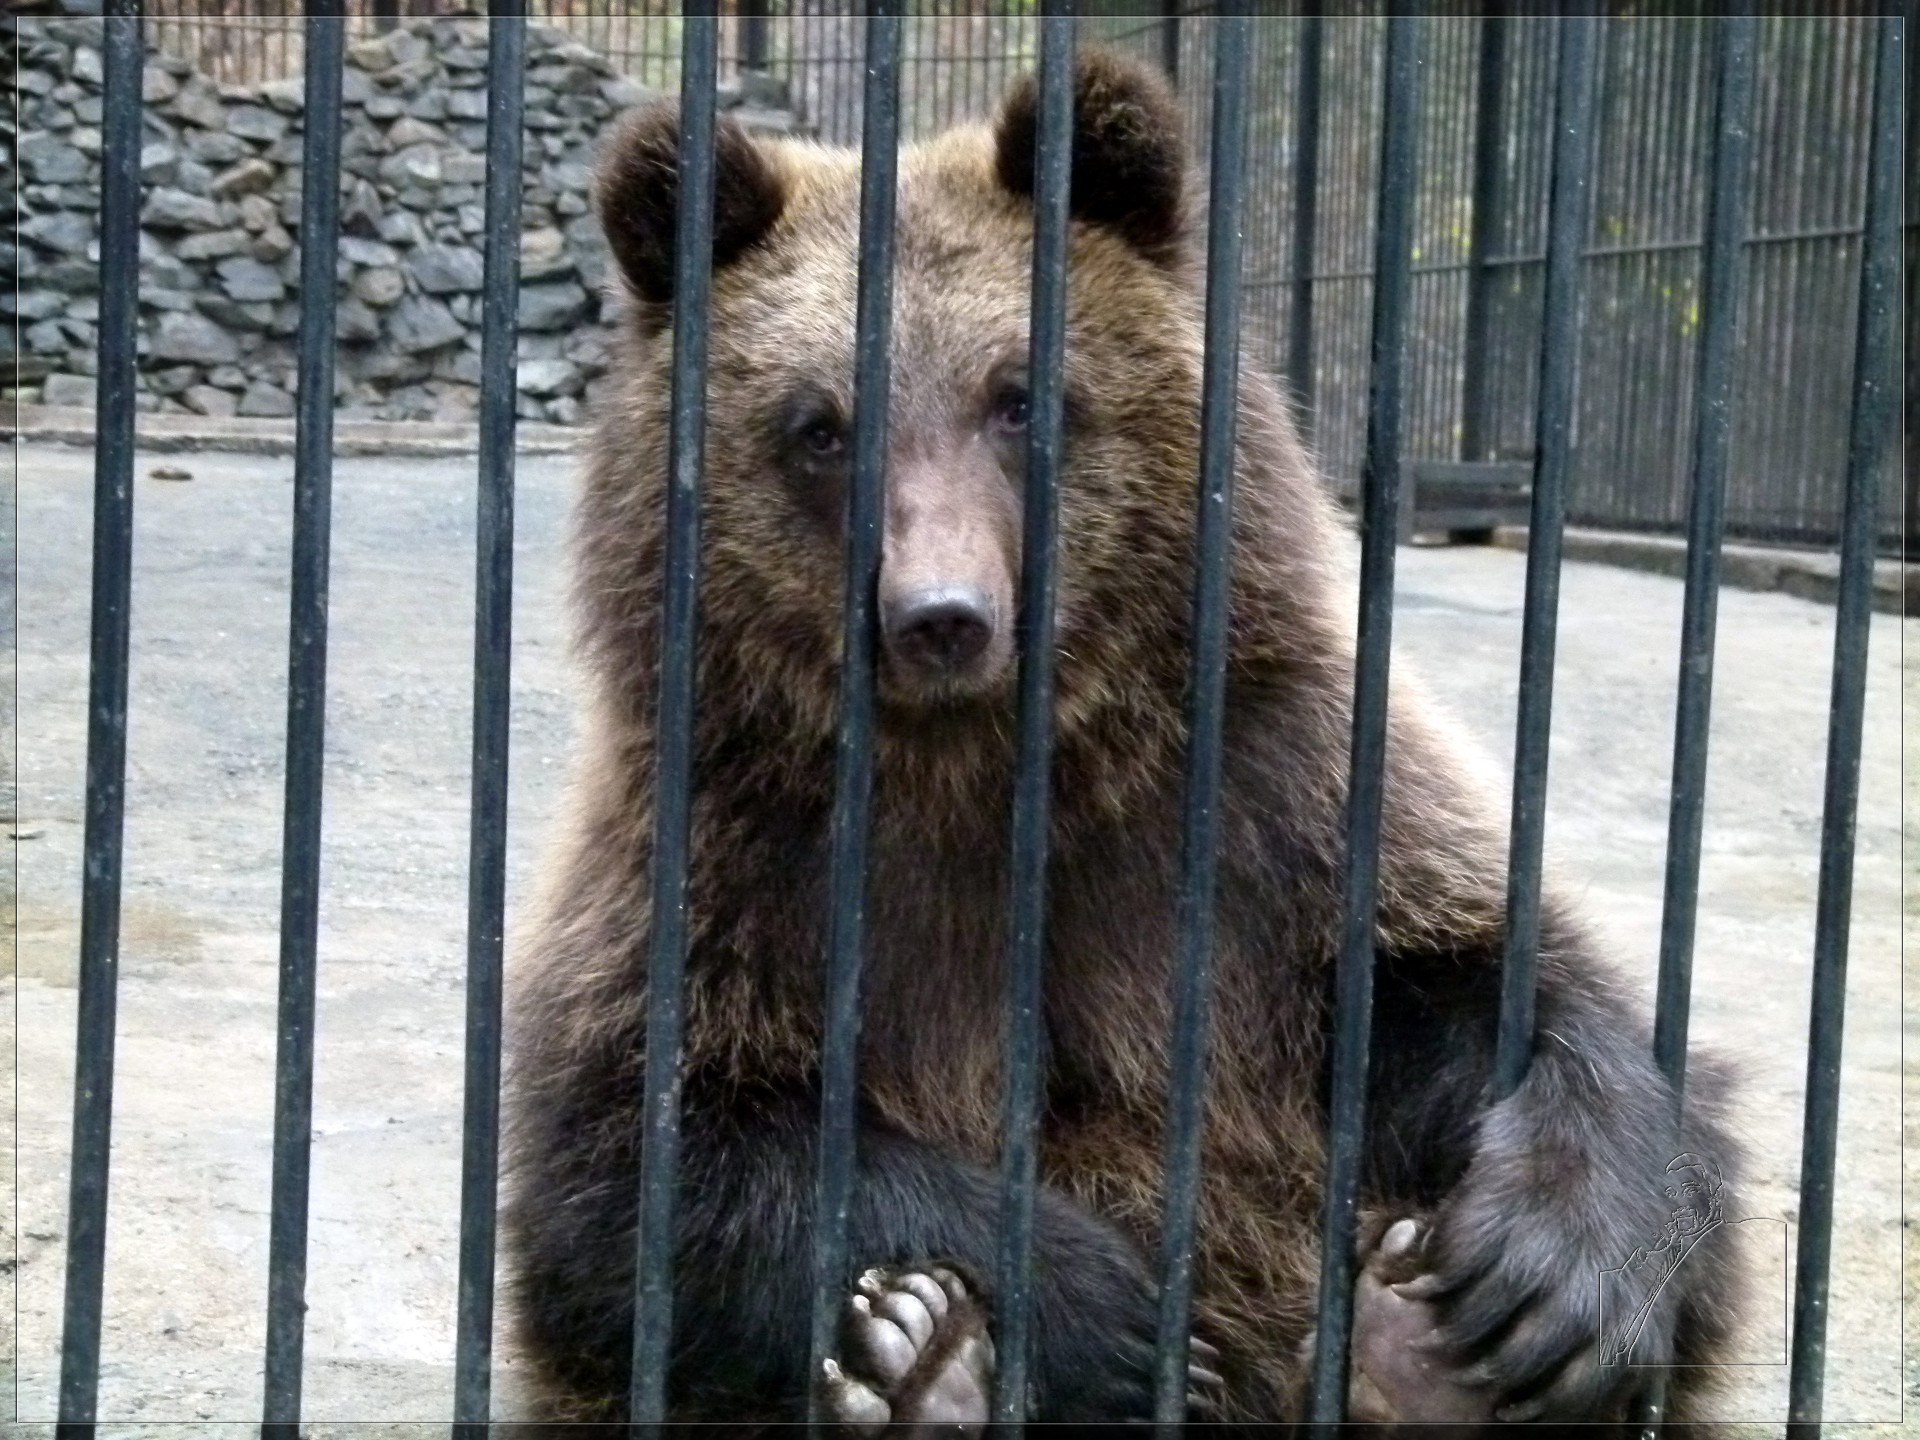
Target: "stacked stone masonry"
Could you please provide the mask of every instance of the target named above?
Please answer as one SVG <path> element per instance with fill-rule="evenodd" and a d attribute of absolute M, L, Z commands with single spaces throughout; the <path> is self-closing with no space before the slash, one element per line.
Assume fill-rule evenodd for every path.
<path fill-rule="evenodd" d="M 488 22 L 442 17 L 349 42 L 345 71 L 335 406 L 347 418 L 460 420 L 479 404 Z M 177 57 L 150 50 L 144 70 L 140 276 L 140 405 L 145 410 L 251 416 L 290 416 L 297 381 L 303 85 L 299 76 L 246 87 L 220 86 Z M 93 405 L 100 275 L 98 241 L 103 98 L 100 21 L 22 17 L 3 23 L 18 80 L 18 114 L 1 117 L 0 177 L 20 196 L 16 211 L 0 219 L 1 305 L 15 321 L 3 327 L 20 400 L 60 405 Z M 596 142 L 620 112 L 653 96 L 557 27 L 529 25 L 519 274 L 518 409 L 523 418 L 573 423 L 605 375 L 614 308 L 607 289 L 609 258 L 589 201 Z M 749 75 L 723 86 L 720 103 L 753 129 L 794 129 L 778 86 Z"/>

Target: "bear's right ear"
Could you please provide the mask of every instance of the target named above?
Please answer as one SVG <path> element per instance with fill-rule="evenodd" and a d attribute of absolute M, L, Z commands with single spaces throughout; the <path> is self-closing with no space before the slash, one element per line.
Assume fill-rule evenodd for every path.
<path fill-rule="evenodd" d="M 1156 264 L 1172 266 L 1179 260 L 1187 226 L 1187 171 L 1181 113 L 1173 90 L 1157 72 L 1112 50 L 1091 47 L 1080 54 L 1076 65 L 1069 209 L 1074 218 L 1113 230 Z M 1030 197 L 1034 184 L 1039 97 L 1037 75 L 1028 74 L 1006 100 L 996 128 L 996 169 L 1000 185 L 1017 196 Z"/>
<path fill-rule="evenodd" d="M 637 109 L 624 118 L 606 145 L 595 186 L 596 207 L 609 245 L 630 287 L 642 301 L 658 307 L 672 302 L 677 219 L 679 116 L 676 101 L 660 101 Z M 780 178 L 764 153 L 735 121 L 717 116 L 715 134 L 713 265 L 717 270 L 766 237 L 781 214 L 785 197 Z"/>

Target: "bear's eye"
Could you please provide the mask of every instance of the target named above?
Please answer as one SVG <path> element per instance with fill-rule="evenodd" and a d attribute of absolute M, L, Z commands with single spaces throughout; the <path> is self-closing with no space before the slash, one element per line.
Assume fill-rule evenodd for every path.
<path fill-rule="evenodd" d="M 810 456 L 825 458 L 838 454 L 843 444 L 843 438 L 839 427 L 833 420 L 823 417 L 811 421 L 800 430 L 799 437 L 802 445 Z"/>
<path fill-rule="evenodd" d="M 1030 398 L 1026 388 L 1016 385 L 1009 385 L 1000 391 L 993 404 L 992 420 L 996 428 L 1006 432 L 1017 432 L 1026 429 L 1030 415 Z"/>

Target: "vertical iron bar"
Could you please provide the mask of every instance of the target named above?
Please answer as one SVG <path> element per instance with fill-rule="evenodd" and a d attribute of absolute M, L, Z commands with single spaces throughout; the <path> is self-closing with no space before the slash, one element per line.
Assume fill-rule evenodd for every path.
<path fill-rule="evenodd" d="M 1034 227 L 1029 370 L 1029 428 L 1019 608 L 1018 753 L 1011 840 L 1011 926 L 1003 1044 L 1004 1064 L 1001 1225 L 996 1306 L 994 1421 L 1017 1438 L 1026 1418 L 1031 1314 L 1031 1268 L 1042 1090 L 1040 1064 L 1053 703 L 1058 471 L 1063 448 L 1068 228 L 1074 113 L 1074 19 L 1069 13 L 1042 17 L 1039 40 L 1039 106 L 1033 186 Z"/>
<path fill-rule="evenodd" d="M 1676 1107 L 1684 1094 L 1693 951 L 1708 752 L 1709 715 L 1739 304 L 1745 262 L 1746 196 L 1754 75 L 1756 22 L 1750 13 L 1716 19 L 1716 81 L 1704 249 L 1697 392 L 1679 683 L 1654 1037 L 1654 1058 L 1672 1086 Z M 1634 1407 L 1633 1421 L 1646 1434 L 1656 1433 L 1665 1408 L 1665 1378 L 1657 1373 Z"/>
<path fill-rule="evenodd" d="M 1744 249 L 1756 22 L 1750 14 L 1717 19 L 1718 70 L 1705 244 L 1697 412 L 1693 447 L 1688 556 L 1655 1030 L 1655 1057 L 1679 1098 L 1684 1088 L 1693 942 L 1696 916 L 1717 599 Z"/>
<path fill-rule="evenodd" d="M 767 70 L 768 50 L 768 0 L 739 0 L 738 11 L 742 34 L 742 66 L 748 70 L 763 71 Z"/>
<path fill-rule="evenodd" d="M 277 1058 L 262 1440 L 298 1440 L 304 1336 L 326 677 L 334 372 L 334 310 L 339 222 L 342 76 L 345 20 L 322 4 L 309 6 L 305 30 L 305 83 L 297 415 Z"/>
<path fill-rule="evenodd" d="M 714 222 L 714 145 L 719 26 L 716 6 L 703 6 L 684 14 L 678 142 L 666 553 L 659 697 L 655 742 L 655 823 L 650 891 L 650 954 L 629 1420 L 636 1424 L 661 1424 L 666 1416 L 679 1147 L 680 1067 L 688 914 L 701 483 L 706 415 L 707 323 Z"/>
<path fill-rule="evenodd" d="M 1169 1438 L 1186 1421 L 1194 1230 L 1198 1206 L 1213 954 L 1212 931 L 1221 773 L 1239 354 L 1239 316 L 1252 21 L 1235 5 L 1215 20 L 1205 336 L 1196 528 L 1196 566 L 1188 707 L 1189 749 L 1184 793 L 1180 943 L 1174 979 L 1171 1055 L 1161 1247 L 1161 1299 L 1156 1359 L 1155 1420 Z"/>
<path fill-rule="evenodd" d="M 1508 874 L 1508 914 L 1494 1088 L 1496 1097 L 1510 1094 L 1523 1080 L 1532 1054 L 1542 866 L 1558 601 L 1576 371 L 1580 276 L 1588 213 L 1588 157 L 1593 87 L 1592 51 L 1597 19 L 1560 18 L 1552 139 L 1548 223 L 1531 502 Z"/>
<path fill-rule="evenodd" d="M 1293 178 L 1292 291 L 1288 341 L 1287 377 L 1295 398 L 1297 419 L 1304 438 L 1314 429 L 1314 272 L 1318 210 L 1322 72 L 1324 55 L 1325 21 L 1317 12 L 1302 20 L 1295 116 L 1295 166 Z"/>
<path fill-rule="evenodd" d="M 90 1436 L 97 1406 L 111 1130 L 126 766 L 140 188 L 142 41 L 138 0 L 110 0 L 104 20 L 104 132 L 100 265 L 106 280 L 100 302 L 87 760 L 75 1081 L 59 1404 L 60 1440 Z"/>
<path fill-rule="evenodd" d="M 1387 19 L 1383 68 L 1384 106 L 1377 195 L 1369 408 L 1363 477 L 1364 517 L 1350 776 L 1346 815 L 1345 925 L 1336 981 L 1328 1175 L 1324 1209 L 1317 1342 L 1308 1411 L 1317 1433 L 1331 1434 L 1345 1413 L 1352 1304 L 1354 1226 L 1362 1157 L 1373 985 L 1373 942 L 1384 778 L 1394 570 L 1401 477 L 1400 417 L 1410 260 L 1417 112 L 1420 21 L 1400 14 Z"/>
<path fill-rule="evenodd" d="M 1487 264 L 1497 233 L 1503 186 L 1507 52 L 1512 20 L 1495 4 L 1481 17 L 1473 159 L 1473 169 L 1464 348 L 1461 443 L 1461 458 L 1470 461 L 1486 459 L 1492 444 L 1492 397 L 1490 386 L 1494 339 L 1491 289 L 1497 283 L 1496 272 Z"/>
<path fill-rule="evenodd" d="M 400 9 L 399 0 L 370 0 L 371 12 L 375 22 L 375 31 L 384 32 L 390 31 L 396 27 Z"/>
<path fill-rule="evenodd" d="M 899 119 L 902 20 L 895 0 L 877 5 L 866 24 L 860 250 L 856 311 L 853 482 L 849 489 L 835 800 L 831 824 L 829 963 L 821 1072 L 821 1127 L 814 1211 L 810 1410 L 811 1434 L 824 1436 L 830 1427 L 819 1407 L 821 1369 L 838 1348 L 837 1327 L 849 1274 L 848 1227 L 857 1163 L 856 1112 L 872 759 L 878 580 L 884 530 L 890 364 L 893 247 Z"/>
<path fill-rule="evenodd" d="M 1160 11 L 1162 18 L 1160 33 L 1161 63 L 1168 80 L 1177 86 L 1179 79 L 1180 59 L 1182 0 L 1162 0 Z"/>
<path fill-rule="evenodd" d="M 482 318 L 482 358 L 477 517 L 465 1085 L 453 1440 L 485 1440 L 490 1408 L 501 1058 L 501 1002 L 511 685 L 510 658 L 513 577 L 515 380 L 525 52 L 524 0 L 492 0 L 487 75 L 487 163 Z"/>
<path fill-rule="evenodd" d="M 1882 469 L 1888 455 L 1897 381 L 1895 324 L 1900 291 L 1900 180 L 1902 19 L 1883 17 L 1878 28 L 1846 484 L 1816 925 L 1796 1264 L 1788 1433 L 1792 1440 L 1812 1440 L 1820 1434 L 1826 1349 L 1835 1167 L 1846 975 L 1873 569 Z"/>

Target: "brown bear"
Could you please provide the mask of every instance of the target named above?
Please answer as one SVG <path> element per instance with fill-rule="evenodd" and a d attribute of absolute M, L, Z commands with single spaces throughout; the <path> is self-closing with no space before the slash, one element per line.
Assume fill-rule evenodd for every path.
<path fill-rule="evenodd" d="M 676 1417 L 762 1423 L 800 1419 L 814 1386 L 855 1429 L 982 1417 L 992 1335 L 1036 92 L 1030 79 L 991 124 L 951 132 L 900 154 L 857 1174 L 845 1352 L 809 1373 L 811 1220 L 848 485 L 861 161 L 856 153 L 718 128 L 674 1346 L 667 1391 Z M 1104 52 L 1078 63 L 1069 270 L 1032 1416 L 1037 1421 L 1150 1417 L 1203 353 L 1191 187 L 1174 96 L 1153 73 Z M 1695 1410 L 1707 1370 L 1634 1368 L 1602 1355 L 1601 1275 L 1656 1242 L 1668 1224 L 1667 1166 L 1686 1151 L 1733 1173 L 1698 1064 L 1685 1120 L 1650 1054 L 1649 1027 L 1557 896 L 1544 903 L 1536 1050 L 1522 1086 L 1497 1104 L 1489 1092 L 1505 921 L 1504 819 L 1397 675 L 1390 718 L 1365 1189 L 1385 1235 L 1362 1280 L 1354 1402 L 1382 1419 L 1618 1419 L 1652 1374 Z M 583 664 L 592 678 L 567 826 L 514 980 L 506 1238 L 519 1337 L 545 1418 L 618 1420 L 624 1413 L 632 1317 L 675 226 L 677 119 L 670 105 L 632 116 L 608 138 L 597 204 L 631 304 L 620 387 L 601 408 L 578 506 L 574 564 Z M 1273 379 L 1242 366 L 1205 1179 L 1196 1242 L 1194 1410 L 1224 1421 L 1297 1415 L 1310 1346 L 1324 1165 L 1331 974 L 1340 936 L 1353 651 L 1351 547 Z M 1638 1312 L 1631 1360 L 1702 1367 L 1720 1352 L 1736 1302 L 1735 1268 L 1710 1243 Z"/>

